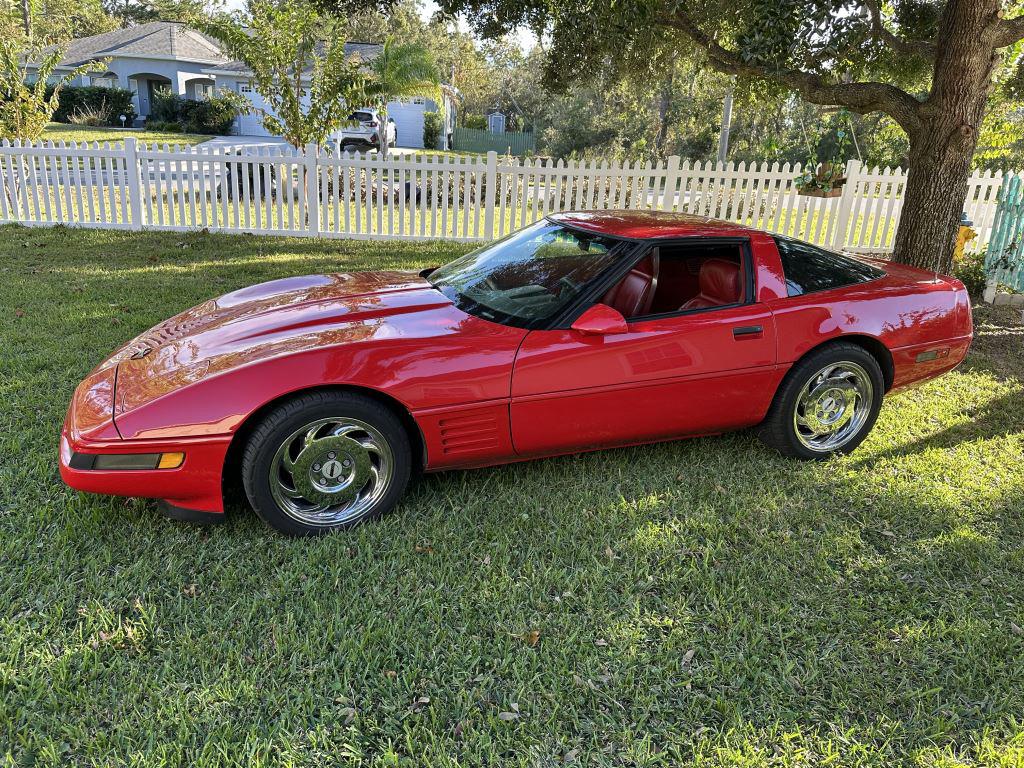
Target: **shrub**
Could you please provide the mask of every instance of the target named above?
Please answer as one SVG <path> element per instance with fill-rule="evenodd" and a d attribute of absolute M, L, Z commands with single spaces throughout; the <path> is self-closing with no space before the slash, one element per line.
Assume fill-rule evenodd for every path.
<path fill-rule="evenodd" d="M 168 122 L 177 122 L 180 118 L 185 99 L 181 96 L 166 88 L 161 88 L 153 90 L 151 101 L 151 111 L 147 121 Z"/>
<path fill-rule="evenodd" d="M 480 130 L 487 130 L 488 126 L 486 116 L 478 114 L 464 114 L 462 120 L 462 127 Z"/>
<path fill-rule="evenodd" d="M 425 148 L 432 149 L 440 148 L 440 141 L 443 128 L 443 119 L 441 113 L 434 111 L 424 112 L 424 125 L 423 140 Z"/>
<path fill-rule="evenodd" d="M 209 135 L 221 135 L 230 134 L 236 117 L 247 109 L 249 102 L 244 97 L 231 91 L 221 90 L 215 95 L 199 100 L 190 100 L 166 90 L 154 93 L 152 113 L 147 121 L 146 129 L 179 132 L 185 132 Z"/>
<path fill-rule="evenodd" d="M 53 115 L 53 120 L 57 122 L 71 123 L 87 119 L 93 122 L 79 122 L 82 124 L 120 127 L 120 115 L 125 114 L 129 126 L 135 118 L 136 114 L 132 101 L 132 91 L 125 89 L 94 86 L 76 87 L 68 87 L 61 89 L 58 98 L 58 106 Z"/>
<path fill-rule="evenodd" d="M 92 106 L 85 106 L 80 108 L 68 116 L 68 122 L 72 124 L 84 126 L 101 126 L 106 125 L 107 113 L 107 107 L 104 103 L 96 107 Z"/>
<path fill-rule="evenodd" d="M 172 121 L 163 121 L 147 119 L 145 127 L 146 131 L 152 131 L 170 133 L 182 133 L 183 129 L 180 123 Z"/>
<path fill-rule="evenodd" d="M 186 132 L 210 135 L 226 135 L 231 133 L 236 119 L 249 105 L 249 101 L 239 94 L 227 90 L 223 90 L 214 95 L 198 101 L 185 101 L 181 109 L 180 120 Z"/>
<path fill-rule="evenodd" d="M 986 287 L 987 280 L 985 268 L 985 253 L 969 253 L 964 254 L 962 259 L 955 263 L 952 271 L 953 275 L 963 283 L 972 297 L 977 298 L 981 297 Z"/>

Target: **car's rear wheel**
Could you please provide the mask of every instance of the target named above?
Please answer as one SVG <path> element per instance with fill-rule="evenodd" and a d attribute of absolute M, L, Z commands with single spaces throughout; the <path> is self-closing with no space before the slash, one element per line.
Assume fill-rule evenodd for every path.
<path fill-rule="evenodd" d="M 876 421 L 884 393 L 884 381 L 878 361 L 862 347 L 848 342 L 835 342 L 811 353 L 794 366 L 781 384 L 766 418 L 759 428 L 759 436 L 767 444 L 786 455 L 807 459 L 823 459 L 835 453 L 847 453 L 855 449 L 866 437 Z"/>
<path fill-rule="evenodd" d="M 371 399 L 353 393 L 325 391 L 308 393 L 286 402 L 265 416 L 249 437 L 242 459 L 243 484 L 251 505 L 265 521 L 282 532 L 293 535 L 315 535 L 342 529 L 381 515 L 393 509 L 407 486 L 411 468 L 411 453 L 408 436 L 398 418 L 389 408 Z"/>

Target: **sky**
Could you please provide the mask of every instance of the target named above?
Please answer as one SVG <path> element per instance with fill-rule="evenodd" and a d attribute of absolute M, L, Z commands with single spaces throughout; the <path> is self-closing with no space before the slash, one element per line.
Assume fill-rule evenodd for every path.
<path fill-rule="evenodd" d="M 531 31 L 525 28 L 520 28 L 515 31 L 513 36 L 518 42 L 521 48 L 526 51 L 530 50 L 533 47 L 537 40 Z M 432 0 L 420 0 L 420 11 L 421 15 L 424 19 L 428 19 L 435 13 L 438 8 L 437 3 Z M 245 5 L 245 0 L 226 0 L 225 7 L 231 10 L 241 9 Z M 463 18 L 459 20 L 460 29 L 464 31 L 468 31 L 468 25 Z"/>

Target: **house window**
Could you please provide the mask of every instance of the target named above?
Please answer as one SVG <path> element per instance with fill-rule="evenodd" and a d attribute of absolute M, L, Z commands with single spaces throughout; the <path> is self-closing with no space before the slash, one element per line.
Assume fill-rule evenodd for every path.
<path fill-rule="evenodd" d="M 415 97 L 411 100 L 413 104 L 421 105 L 425 104 L 425 98 L 423 97 Z"/>
<path fill-rule="evenodd" d="M 251 82 L 246 83 L 239 83 L 239 92 L 243 94 L 251 94 L 253 91 L 253 86 Z"/>

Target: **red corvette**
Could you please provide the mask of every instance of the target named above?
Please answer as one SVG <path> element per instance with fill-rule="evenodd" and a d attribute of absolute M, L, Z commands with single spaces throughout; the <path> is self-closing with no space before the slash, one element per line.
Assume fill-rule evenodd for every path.
<path fill-rule="evenodd" d="M 206 302 L 165 321 L 115 352 L 78 386 L 60 439 L 60 467 L 64 482 L 83 491 L 161 499 L 166 513 L 185 520 L 218 518 L 223 514 L 222 485 L 240 476 L 250 503 L 268 523 L 289 534 L 317 534 L 369 519 L 395 507 L 412 472 L 474 467 L 593 449 L 712 434 L 756 425 L 763 440 L 786 455 L 814 459 L 853 450 L 873 427 L 883 395 L 943 374 L 962 361 L 972 340 L 971 307 L 962 283 L 895 263 L 857 259 L 736 225 L 681 215 L 644 212 L 560 213 L 434 270 L 294 277 L 246 288 Z"/>

